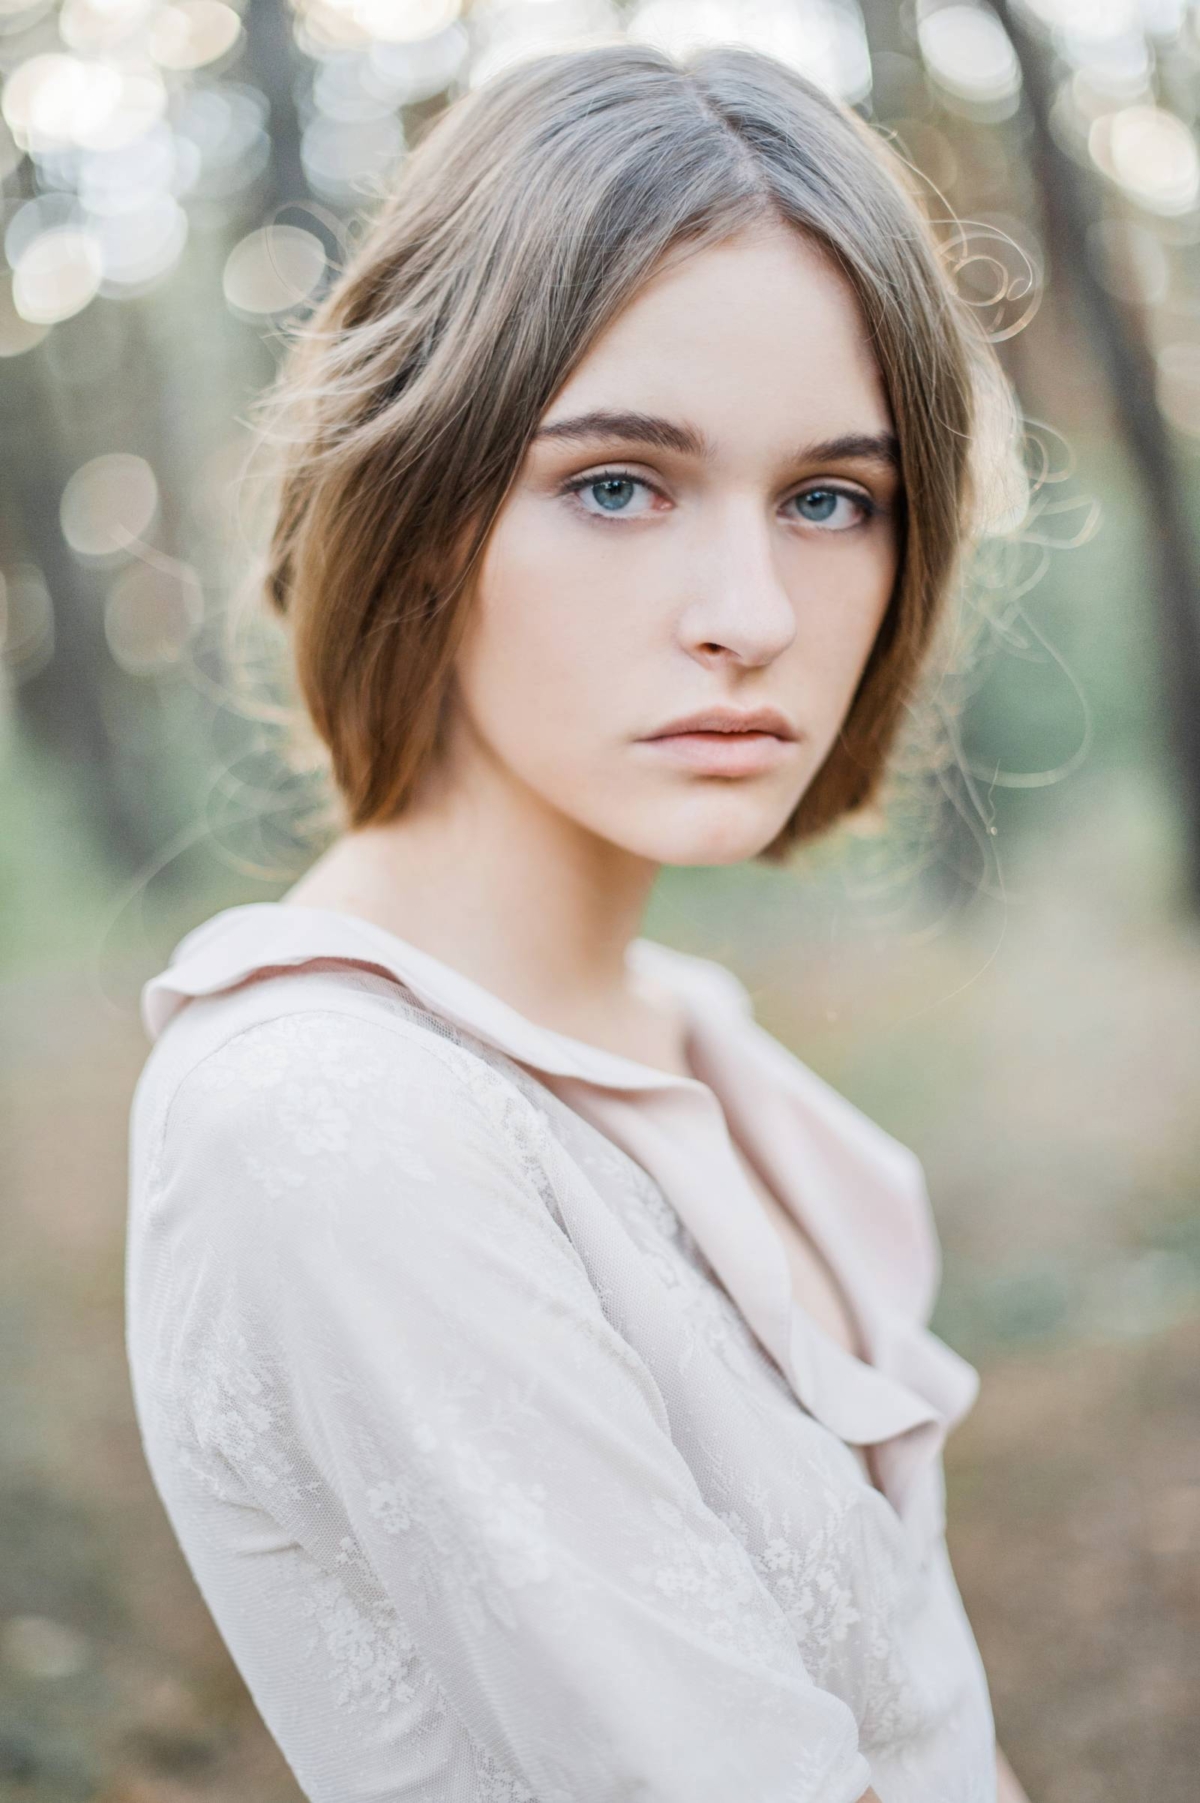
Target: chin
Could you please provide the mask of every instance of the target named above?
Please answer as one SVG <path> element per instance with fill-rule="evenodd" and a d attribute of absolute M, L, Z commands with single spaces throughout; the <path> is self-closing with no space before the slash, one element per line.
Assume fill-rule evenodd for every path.
<path fill-rule="evenodd" d="M 740 807 L 727 802 L 712 812 L 712 818 L 704 819 L 704 808 L 677 808 L 674 817 L 663 816 L 652 822 L 639 822 L 638 830 L 612 835 L 617 841 L 651 861 L 667 866 L 731 866 L 753 859 L 778 837 L 796 804 L 792 803 L 785 812 L 744 802 Z"/>

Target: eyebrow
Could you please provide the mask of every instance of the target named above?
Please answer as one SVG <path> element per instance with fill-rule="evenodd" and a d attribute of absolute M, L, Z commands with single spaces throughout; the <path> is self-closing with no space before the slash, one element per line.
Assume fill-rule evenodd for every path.
<path fill-rule="evenodd" d="M 711 462 L 715 449 L 700 428 L 638 411 L 597 409 L 580 415 L 553 421 L 537 429 L 533 439 L 578 442 L 599 438 L 644 444 Z M 899 440 L 890 432 L 873 433 L 847 433 L 796 446 L 792 457 L 797 462 L 866 461 L 900 473 Z"/>

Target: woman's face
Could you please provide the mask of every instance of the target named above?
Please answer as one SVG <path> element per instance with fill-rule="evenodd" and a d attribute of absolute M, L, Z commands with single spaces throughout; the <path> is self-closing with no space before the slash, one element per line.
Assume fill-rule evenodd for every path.
<path fill-rule="evenodd" d="M 899 486 L 892 421 L 852 289 L 799 234 L 778 226 L 701 250 L 659 273 L 612 324 L 551 403 L 480 559 L 472 615 L 456 669 L 460 736 L 453 758 L 484 756 L 500 776 L 584 831 L 659 864 L 729 864 L 754 856 L 776 837 L 830 751 L 877 633 L 896 577 Z M 679 718 L 712 709 L 731 718 L 770 709 L 769 731 L 661 736 Z"/>

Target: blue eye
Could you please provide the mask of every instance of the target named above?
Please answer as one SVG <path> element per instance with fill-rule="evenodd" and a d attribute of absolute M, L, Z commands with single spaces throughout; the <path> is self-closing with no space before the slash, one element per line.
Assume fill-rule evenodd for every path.
<path fill-rule="evenodd" d="M 610 475 L 589 481 L 586 486 L 586 492 L 593 494 L 604 511 L 615 512 L 623 510 L 622 503 L 628 500 L 638 485 L 634 479 L 628 476 Z"/>
<path fill-rule="evenodd" d="M 858 519 L 850 519 L 834 530 L 846 530 L 877 512 L 878 508 L 868 497 L 840 489 L 826 487 L 808 490 L 794 497 L 797 503 L 815 503 L 820 511 L 816 514 L 810 513 L 803 516 L 812 524 L 823 525 L 829 523 L 838 502 L 847 501 L 858 509 Z"/>
<path fill-rule="evenodd" d="M 651 490 L 651 483 L 619 469 L 610 469 L 595 475 L 587 475 L 574 479 L 566 484 L 562 492 L 568 495 L 587 517 L 596 518 L 642 517 L 629 505 L 637 490 Z M 595 505 L 584 505 L 584 496 L 594 497 Z"/>

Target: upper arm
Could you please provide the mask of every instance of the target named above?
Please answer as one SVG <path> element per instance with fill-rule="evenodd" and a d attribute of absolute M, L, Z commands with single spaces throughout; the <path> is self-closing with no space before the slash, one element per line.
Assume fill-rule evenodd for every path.
<path fill-rule="evenodd" d="M 194 1337 L 188 1359 L 241 1347 L 243 1391 L 260 1411 L 259 1436 L 243 1437 L 219 1414 L 207 1427 L 227 1439 L 221 1451 L 264 1506 L 302 1524 L 308 1503 L 295 1455 L 335 1499 L 351 1535 L 424 1652 L 458 1718 L 540 1798 L 643 1799 L 657 1803 L 857 1803 L 870 1779 L 849 1707 L 812 1683 L 786 1620 L 737 1539 L 708 1506 L 675 1443 L 653 1373 L 609 1321 L 583 1262 L 555 1218 L 533 1157 L 540 1119 L 525 1098 L 479 1061 L 425 1033 L 313 1013 L 255 1027 L 204 1062 L 179 1087 L 167 1123 L 159 1198 L 181 1281 L 177 1329 Z"/>

